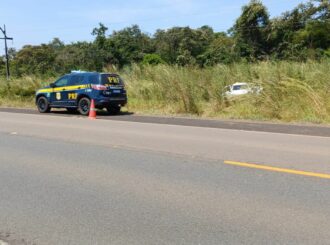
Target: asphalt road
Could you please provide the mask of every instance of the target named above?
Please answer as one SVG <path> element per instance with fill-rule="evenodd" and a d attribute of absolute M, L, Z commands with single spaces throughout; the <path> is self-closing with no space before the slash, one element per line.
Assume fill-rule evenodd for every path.
<path fill-rule="evenodd" d="M 104 111 L 98 111 L 98 118 L 104 120 L 136 122 L 158 124 L 177 125 L 184 126 L 203 127 L 210 128 L 231 129 L 249 131 L 269 132 L 278 133 L 292 134 L 316 136 L 330 137 L 330 126 L 298 124 L 278 123 L 236 120 L 225 120 L 207 119 L 203 119 L 188 117 L 180 117 L 158 116 L 135 115 L 134 113 L 129 113 L 125 112 L 115 116 L 109 115 Z M 4 108 L 0 108 L 0 112 L 21 113 L 27 114 L 42 115 L 35 109 L 5 108 Z M 43 115 L 49 117 L 49 116 L 82 117 L 78 114 L 68 113 L 65 109 L 53 109 L 51 113 Z"/>
<path fill-rule="evenodd" d="M 243 244 L 330 244 L 330 179 L 323 176 L 330 176 L 330 138 L 326 137 L 203 127 L 131 122 L 115 120 L 90 120 L 83 118 L 0 112 L 0 239 L 12 244 Z M 224 164 L 227 160 L 251 163 L 269 167 L 262 169 Z M 302 174 L 317 173 L 313 178 Z M 279 170 L 302 170 L 290 173 Z"/>

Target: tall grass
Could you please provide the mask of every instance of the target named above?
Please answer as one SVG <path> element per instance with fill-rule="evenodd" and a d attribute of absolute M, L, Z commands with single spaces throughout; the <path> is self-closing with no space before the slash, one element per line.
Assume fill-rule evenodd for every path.
<path fill-rule="evenodd" d="M 124 77 L 128 91 L 129 102 L 127 110 L 135 112 L 172 115 L 173 114 L 240 119 L 274 120 L 292 122 L 330 123 L 330 60 L 319 62 L 296 63 L 292 62 L 265 62 L 252 64 L 246 63 L 241 63 L 230 65 L 223 65 L 202 69 L 194 67 L 180 67 L 164 65 L 154 66 L 144 66 L 134 65 L 118 72 Z M 18 79 L 14 79 L 7 83 L 4 79 L 0 79 L 0 106 L 34 106 L 33 98 L 36 89 L 56 79 L 42 80 L 36 77 L 25 77 Z M 263 90 L 259 95 L 251 94 L 233 99 L 229 99 L 224 96 L 225 87 L 236 82 L 247 82 L 261 86 Z"/>
<path fill-rule="evenodd" d="M 24 76 L 26 77 L 10 79 L 8 81 L 3 77 L 0 78 L 0 106 L 7 107 L 30 107 L 34 106 L 34 98 L 36 90 L 50 83 L 55 79 L 50 78 L 46 79 L 42 79 L 34 76 Z"/>
<path fill-rule="evenodd" d="M 293 122 L 294 121 L 314 122 L 312 123 L 330 122 L 330 61 L 298 63 L 284 62 L 265 62 L 254 64 L 242 63 L 230 65 L 220 65 L 204 69 L 194 68 L 185 68 L 162 65 L 154 67 L 150 66 L 145 67 L 134 66 L 123 72 L 127 85 L 130 97 L 130 110 L 163 114 L 193 114 L 198 116 L 243 119 L 274 120 Z M 252 94 L 233 99 L 227 99 L 224 95 L 226 86 L 236 82 L 247 82 L 261 86 L 264 90 L 258 95 Z"/>

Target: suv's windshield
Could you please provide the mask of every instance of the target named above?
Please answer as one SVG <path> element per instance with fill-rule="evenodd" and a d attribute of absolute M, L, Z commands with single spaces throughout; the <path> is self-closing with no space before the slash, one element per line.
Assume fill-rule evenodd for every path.
<path fill-rule="evenodd" d="M 114 74 L 102 74 L 101 77 L 101 84 L 106 86 L 115 85 L 123 85 L 123 81 L 122 80 L 118 75 Z"/>

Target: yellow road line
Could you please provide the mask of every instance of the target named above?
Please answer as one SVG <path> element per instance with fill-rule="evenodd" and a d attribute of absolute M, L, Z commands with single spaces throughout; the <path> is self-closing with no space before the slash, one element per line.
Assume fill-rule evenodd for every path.
<path fill-rule="evenodd" d="M 224 161 L 225 164 L 238 166 L 242 167 L 259 169 L 271 171 L 280 172 L 291 174 L 301 175 L 305 176 L 321 178 L 326 179 L 330 179 L 330 174 L 326 174 L 320 173 L 310 172 L 295 170 L 282 168 L 266 166 L 264 165 L 255 164 L 239 162 L 231 161 Z"/>

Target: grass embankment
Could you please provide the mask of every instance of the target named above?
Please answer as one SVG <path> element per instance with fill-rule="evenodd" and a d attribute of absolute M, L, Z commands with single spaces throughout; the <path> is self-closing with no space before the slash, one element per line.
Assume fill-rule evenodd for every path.
<path fill-rule="evenodd" d="M 286 62 L 265 62 L 254 64 L 247 64 L 243 63 L 231 65 L 220 65 L 204 69 L 175 67 L 163 65 L 152 67 L 133 66 L 119 72 L 124 78 L 127 85 L 129 100 L 128 111 L 153 114 L 168 114 L 193 115 L 205 117 L 233 118 L 238 119 L 269 120 L 295 122 L 330 123 L 330 61 L 298 63 Z M 34 91 L 41 86 L 48 83 L 53 79 L 43 82 L 35 77 L 27 77 L 19 79 L 14 79 L 8 84 L 3 80 L 0 84 L 0 106 L 20 106 L 29 107 L 34 106 L 33 99 Z M 263 89 L 259 95 L 248 95 L 232 100 L 227 100 L 223 95 L 225 86 L 233 83 L 242 81 L 260 85 Z"/>
<path fill-rule="evenodd" d="M 12 78 L 8 81 L 3 77 L 0 78 L 0 107 L 34 107 L 34 97 L 36 90 L 43 86 L 46 86 L 48 79 L 44 80 L 40 78 L 33 76 L 27 76 L 20 78 Z"/>

